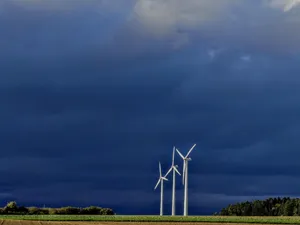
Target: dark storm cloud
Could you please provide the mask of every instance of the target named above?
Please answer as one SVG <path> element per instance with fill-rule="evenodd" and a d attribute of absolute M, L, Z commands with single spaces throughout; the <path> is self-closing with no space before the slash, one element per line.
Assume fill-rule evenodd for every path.
<path fill-rule="evenodd" d="M 120 212 L 150 214 L 158 211 L 159 191 L 152 192 L 158 177 L 158 161 L 162 161 L 164 173 L 170 165 L 173 144 L 185 154 L 193 144 L 197 143 L 190 165 L 190 202 L 194 212 L 216 210 L 231 202 L 280 195 L 299 196 L 297 179 L 299 175 L 298 157 L 300 120 L 299 115 L 299 59 L 293 53 L 298 51 L 297 33 L 288 37 L 277 35 L 276 28 L 284 28 L 288 34 L 298 22 L 288 22 L 298 16 L 292 11 L 286 13 L 262 6 L 257 0 L 253 3 L 226 1 L 218 5 L 210 1 L 191 1 L 182 10 L 180 1 L 165 1 L 164 10 L 172 9 L 170 13 L 161 14 L 159 1 L 153 1 L 153 7 L 148 7 L 145 1 L 131 1 L 121 10 L 114 4 L 103 1 L 105 10 L 99 6 L 97 1 L 75 5 L 52 2 L 47 7 L 31 2 L 25 7 L 21 1 L 4 2 L 1 15 L 0 32 L 1 60 L 0 64 L 1 76 L 0 148 L 2 149 L 0 163 L 0 174 L 3 179 L 0 190 L 0 197 L 3 201 L 14 199 L 25 204 L 75 204 L 79 205 L 102 204 L 114 207 Z M 178 177 L 178 205 L 182 199 L 181 177 Z M 166 183 L 166 196 L 170 196 L 171 181 Z M 181 159 L 177 156 L 176 160 L 182 170 Z M 187 12 L 190 17 L 176 17 Z M 254 18 L 251 13 L 255 10 L 258 16 Z M 170 204 L 170 198 L 166 198 L 166 204 Z M 198 13 L 205 8 L 206 14 Z M 237 9 L 244 10 L 242 15 Z"/>

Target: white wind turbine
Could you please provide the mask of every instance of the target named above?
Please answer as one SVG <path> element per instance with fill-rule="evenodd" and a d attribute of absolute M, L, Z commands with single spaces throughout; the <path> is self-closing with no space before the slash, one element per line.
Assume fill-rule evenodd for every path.
<path fill-rule="evenodd" d="M 155 190 L 158 186 L 160 182 L 161 184 L 161 192 L 160 207 L 160 216 L 164 215 L 163 214 L 163 184 L 164 180 L 168 181 L 168 179 L 163 176 L 162 177 L 161 164 L 159 161 L 159 170 L 160 176 L 158 181 L 154 189 Z"/>
<path fill-rule="evenodd" d="M 173 148 L 172 163 L 171 167 L 165 176 L 166 177 L 173 169 L 173 179 L 172 196 L 172 216 L 176 215 L 175 214 L 175 176 L 176 176 L 175 172 L 176 172 L 180 175 L 181 175 L 178 170 L 177 171 L 178 166 L 174 164 L 175 158 L 175 147 Z"/>
<path fill-rule="evenodd" d="M 180 156 L 183 160 L 184 164 L 183 165 L 183 175 L 184 193 L 184 216 L 187 216 L 188 214 L 188 161 L 191 161 L 191 157 L 190 159 L 189 156 L 192 151 L 196 145 L 195 143 L 192 148 L 189 151 L 185 157 L 180 153 L 178 149 L 176 149 L 176 150 Z"/>

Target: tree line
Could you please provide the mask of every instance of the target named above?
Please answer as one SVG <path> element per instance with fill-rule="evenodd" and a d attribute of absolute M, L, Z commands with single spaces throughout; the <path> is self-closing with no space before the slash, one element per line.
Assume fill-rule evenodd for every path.
<path fill-rule="evenodd" d="M 46 208 L 30 207 L 18 206 L 16 202 L 12 201 L 6 204 L 6 206 L 2 208 L 0 208 L 0 214 L 5 215 L 11 214 L 26 215 L 115 215 L 114 211 L 112 209 L 108 208 L 104 208 L 96 206 L 91 206 L 83 208 L 73 207 L 70 206 L 58 208 Z"/>
<path fill-rule="evenodd" d="M 248 201 L 229 205 L 225 208 L 222 209 L 220 213 L 215 213 L 215 215 L 228 216 L 300 216 L 300 198 L 294 198 L 292 199 L 288 197 L 281 198 L 270 198 L 263 200 L 255 200 L 251 202 Z"/>

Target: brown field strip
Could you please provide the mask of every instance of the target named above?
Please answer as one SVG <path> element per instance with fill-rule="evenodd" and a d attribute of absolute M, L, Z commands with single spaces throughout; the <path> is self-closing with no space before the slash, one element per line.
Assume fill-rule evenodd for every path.
<path fill-rule="evenodd" d="M 0 225 L 151 225 L 155 224 L 164 225 L 176 224 L 178 225 L 182 224 L 183 225 L 235 225 L 233 224 L 242 225 L 250 225 L 246 223 L 217 223 L 197 222 L 190 223 L 188 222 L 138 222 L 86 222 L 70 221 L 66 222 L 56 221 L 33 221 L 13 220 L 0 220 Z M 255 225 L 259 225 L 261 224 L 257 224 Z M 273 224 L 269 224 L 267 225 L 271 225 Z"/>

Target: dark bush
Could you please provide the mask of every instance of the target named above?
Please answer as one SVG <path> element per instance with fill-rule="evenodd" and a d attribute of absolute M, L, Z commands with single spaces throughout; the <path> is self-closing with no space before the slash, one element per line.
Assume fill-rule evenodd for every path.
<path fill-rule="evenodd" d="M 100 210 L 100 214 L 103 215 L 114 215 L 115 214 L 112 209 L 108 208 L 103 208 Z"/>
<path fill-rule="evenodd" d="M 76 215 L 80 214 L 85 215 L 115 215 L 115 214 L 112 209 L 108 208 L 103 208 L 95 206 L 91 206 L 84 208 L 80 209 L 82 208 L 73 207 L 69 206 L 60 208 L 49 208 L 27 207 L 23 207 L 25 206 L 18 207 L 16 202 L 14 201 L 10 201 L 4 208 L 0 208 L 0 214 L 5 215 L 5 214 L 34 215 L 46 215 L 48 214 L 53 215 L 57 214 L 66 215 Z"/>
<path fill-rule="evenodd" d="M 101 209 L 103 208 L 95 206 L 90 206 L 85 208 L 83 208 L 80 213 L 80 214 L 87 215 L 100 215 L 101 213 Z"/>
<path fill-rule="evenodd" d="M 17 213 L 18 207 L 15 201 L 12 201 L 8 203 L 7 204 L 4 208 L 3 210 L 4 214 L 13 214 Z"/>
<path fill-rule="evenodd" d="M 75 207 L 67 206 L 69 207 L 63 207 L 56 210 L 56 214 L 72 215 L 75 215 L 80 213 L 80 209 Z"/>
<path fill-rule="evenodd" d="M 17 212 L 16 213 L 24 215 L 29 213 L 27 212 L 29 211 L 26 207 L 22 206 L 17 208 Z"/>
<path fill-rule="evenodd" d="M 54 215 L 59 213 L 57 213 L 58 211 L 58 209 L 54 208 L 49 208 L 48 212 L 49 212 L 50 215 Z"/>
<path fill-rule="evenodd" d="M 31 215 L 38 215 L 40 210 L 38 209 L 40 208 L 34 207 L 28 207 L 28 214 Z"/>
<path fill-rule="evenodd" d="M 49 215 L 50 213 L 49 214 L 50 208 L 40 208 L 40 215 Z"/>
<path fill-rule="evenodd" d="M 26 208 L 28 209 L 28 213 L 26 214 L 33 215 L 45 215 L 49 214 L 49 209 L 45 208 L 31 207 Z"/>

